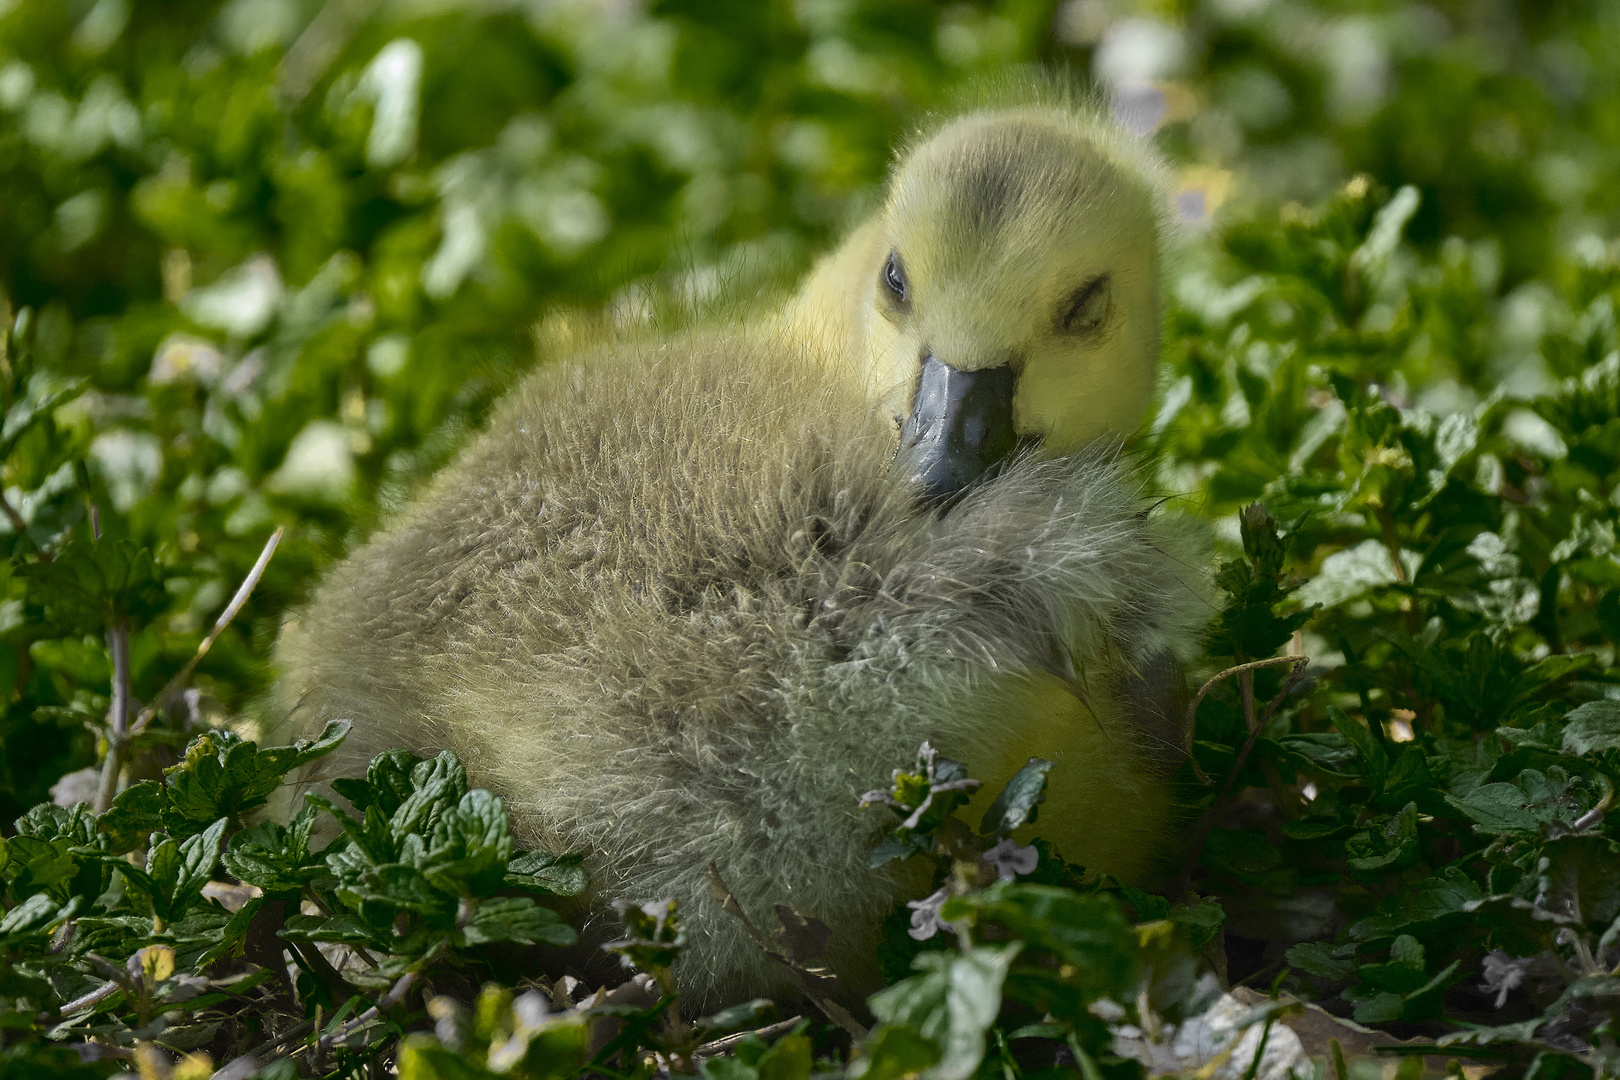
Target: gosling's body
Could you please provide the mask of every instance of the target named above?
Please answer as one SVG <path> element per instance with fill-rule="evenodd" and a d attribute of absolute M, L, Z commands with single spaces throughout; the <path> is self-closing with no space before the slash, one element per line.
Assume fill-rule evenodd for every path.
<path fill-rule="evenodd" d="M 889 812 L 855 807 L 926 739 L 994 782 L 1024 763 L 1008 749 L 1013 727 L 1058 760 L 1045 820 L 1079 822 L 1059 838 L 1067 858 L 1128 875 L 1141 871 L 1168 819 L 1154 744 L 1114 707 L 1110 676 L 1184 638 L 1202 613 L 1185 580 L 1187 561 L 1144 508 L 1120 458 L 1105 449 L 1056 461 L 1021 460 L 940 515 L 918 504 L 914 488 L 892 469 L 893 429 L 852 382 L 828 379 L 786 342 L 732 335 L 622 348 L 537 372 L 502 405 L 486 430 L 403 516 L 334 571 L 282 637 L 282 712 L 300 729 L 345 716 L 355 727 L 328 771 L 355 770 L 382 748 L 458 752 L 474 780 L 504 797 L 521 844 L 588 853 L 598 898 L 679 899 L 694 941 L 676 972 L 688 997 L 704 1003 L 777 989 L 777 974 L 710 897 L 705 874 L 714 859 L 756 918 L 781 901 L 827 920 L 838 933 L 837 961 L 852 971 L 897 895 L 898 879 L 864 865 Z M 1074 724 L 1056 667 L 1090 673 L 1094 712 Z"/>
<path fill-rule="evenodd" d="M 354 732 L 327 772 L 356 771 L 380 749 L 456 750 L 474 781 L 504 796 L 521 843 L 590 854 L 597 899 L 679 899 L 694 941 L 676 973 L 688 998 L 705 1005 L 779 989 L 777 972 L 711 899 L 705 874 L 712 859 L 756 919 L 785 901 L 835 927 L 834 964 L 859 982 L 882 916 L 914 881 L 865 867 L 869 847 L 893 820 L 855 804 L 928 739 L 994 790 L 1034 754 L 1056 761 L 1038 828 L 1071 860 L 1130 879 L 1147 872 L 1171 823 L 1164 776 L 1183 748 L 1177 662 L 1206 615 L 1196 558 L 1145 505 L 1118 448 L 1145 408 L 1157 358 L 1157 225 L 1151 169 L 1087 113 L 1053 106 L 968 115 L 949 124 L 903 156 L 884 208 L 818 267 L 804 292 L 770 328 L 610 347 L 534 374 L 498 410 L 489 427 L 401 518 L 337 568 L 282 636 L 278 712 L 300 731 L 348 717 Z"/>

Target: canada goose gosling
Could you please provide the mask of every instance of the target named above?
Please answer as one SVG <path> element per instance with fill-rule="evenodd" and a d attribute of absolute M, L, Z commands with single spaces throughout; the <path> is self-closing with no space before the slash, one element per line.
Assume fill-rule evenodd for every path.
<path fill-rule="evenodd" d="M 1095 111 L 1076 106 L 1035 105 L 973 112 L 952 120 L 900 157 L 881 208 L 820 264 L 786 311 L 793 333 L 828 340 L 827 354 L 847 359 L 898 426 L 904 467 L 933 495 L 953 494 L 1023 446 L 1045 456 L 1065 455 L 1099 438 L 1124 439 L 1136 431 L 1151 395 L 1159 350 L 1159 167 L 1148 149 Z"/>

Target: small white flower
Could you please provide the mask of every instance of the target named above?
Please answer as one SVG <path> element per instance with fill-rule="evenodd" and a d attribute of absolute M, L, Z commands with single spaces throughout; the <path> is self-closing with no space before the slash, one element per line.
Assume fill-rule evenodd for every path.
<path fill-rule="evenodd" d="M 931 939 L 944 926 L 939 917 L 940 908 L 948 897 L 948 888 L 942 888 L 923 900 L 907 902 L 907 907 L 912 909 L 911 927 L 908 933 L 913 939 L 921 941 Z"/>
<path fill-rule="evenodd" d="M 1032 873 L 1036 868 L 1038 860 L 1038 852 L 1032 846 L 1020 847 L 1010 838 L 1004 838 L 994 846 L 982 854 L 981 859 L 995 868 L 999 877 L 1003 880 L 1013 880 L 1017 875 Z"/>
<path fill-rule="evenodd" d="M 1484 981 L 1479 987 L 1484 993 L 1496 993 L 1494 1007 L 1499 1009 L 1503 1007 L 1510 993 L 1522 984 L 1532 960 L 1523 958 L 1512 958 L 1500 949 L 1485 956 L 1483 964 Z"/>

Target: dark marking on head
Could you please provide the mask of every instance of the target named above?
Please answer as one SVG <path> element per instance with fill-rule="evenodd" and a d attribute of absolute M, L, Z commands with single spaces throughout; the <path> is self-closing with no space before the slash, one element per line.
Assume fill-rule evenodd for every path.
<path fill-rule="evenodd" d="M 1001 123 L 972 132 L 948 158 L 943 176 L 949 211 L 975 238 L 988 242 L 1022 214 L 1039 207 L 1071 205 L 1078 197 L 1084 183 L 1080 149 L 1068 135 L 1037 123 Z"/>

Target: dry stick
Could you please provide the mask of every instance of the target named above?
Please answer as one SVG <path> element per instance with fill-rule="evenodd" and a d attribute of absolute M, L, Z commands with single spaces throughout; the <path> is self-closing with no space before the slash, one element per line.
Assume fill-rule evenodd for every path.
<path fill-rule="evenodd" d="M 262 550 L 256 562 L 193 656 L 138 715 L 130 731 L 131 736 L 140 734 L 155 716 L 156 711 L 180 691 L 223 631 L 233 620 L 245 604 L 266 568 L 277 547 L 284 532 L 285 526 L 278 526 Z"/>
<path fill-rule="evenodd" d="M 767 1040 L 775 1036 L 788 1033 L 804 1019 L 801 1015 L 795 1016 L 758 1029 L 735 1033 L 698 1046 L 693 1052 L 692 1058 L 711 1057 L 726 1052 L 750 1037 L 756 1036 Z"/>
<path fill-rule="evenodd" d="M 774 949 L 769 940 L 751 921 L 722 877 L 715 862 L 711 860 L 708 867 L 711 886 L 724 911 L 740 920 L 751 939 L 770 958 L 786 967 L 792 975 L 801 992 L 831 1020 L 857 1040 L 866 1038 L 867 1031 L 842 1007 L 817 991 L 809 975 L 802 967 Z"/>
<path fill-rule="evenodd" d="M 97 1004 L 123 989 L 116 981 L 109 981 L 100 987 L 85 994 L 61 1006 L 57 1011 L 58 1016 L 64 1017 Z"/>
<path fill-rule="evenodd" d="M 1226 801 L 1260 734 L 1285 699 L 1303 677 L 1310 660 L 1307 656 L 1286 656 L 1240 665 L 1220 673 L 1204 684 L 1189 710 L 1189 724 L 1197 705 L 1215 683 L 1231 675 L 1252 671 L 1259 667 L 1287 663 L 1294 665 L 1287 679 L 1261 715 L 1250 727 L 1249 734 L 1217 799 L 1201 820 L 1188 859 L 1180 876 L 1174 896 L 1178 901 L 1188 892 L 1191 877 L 1218 811 Z M 1252 691 L 1249 708 L 1252 714 Z"/>

